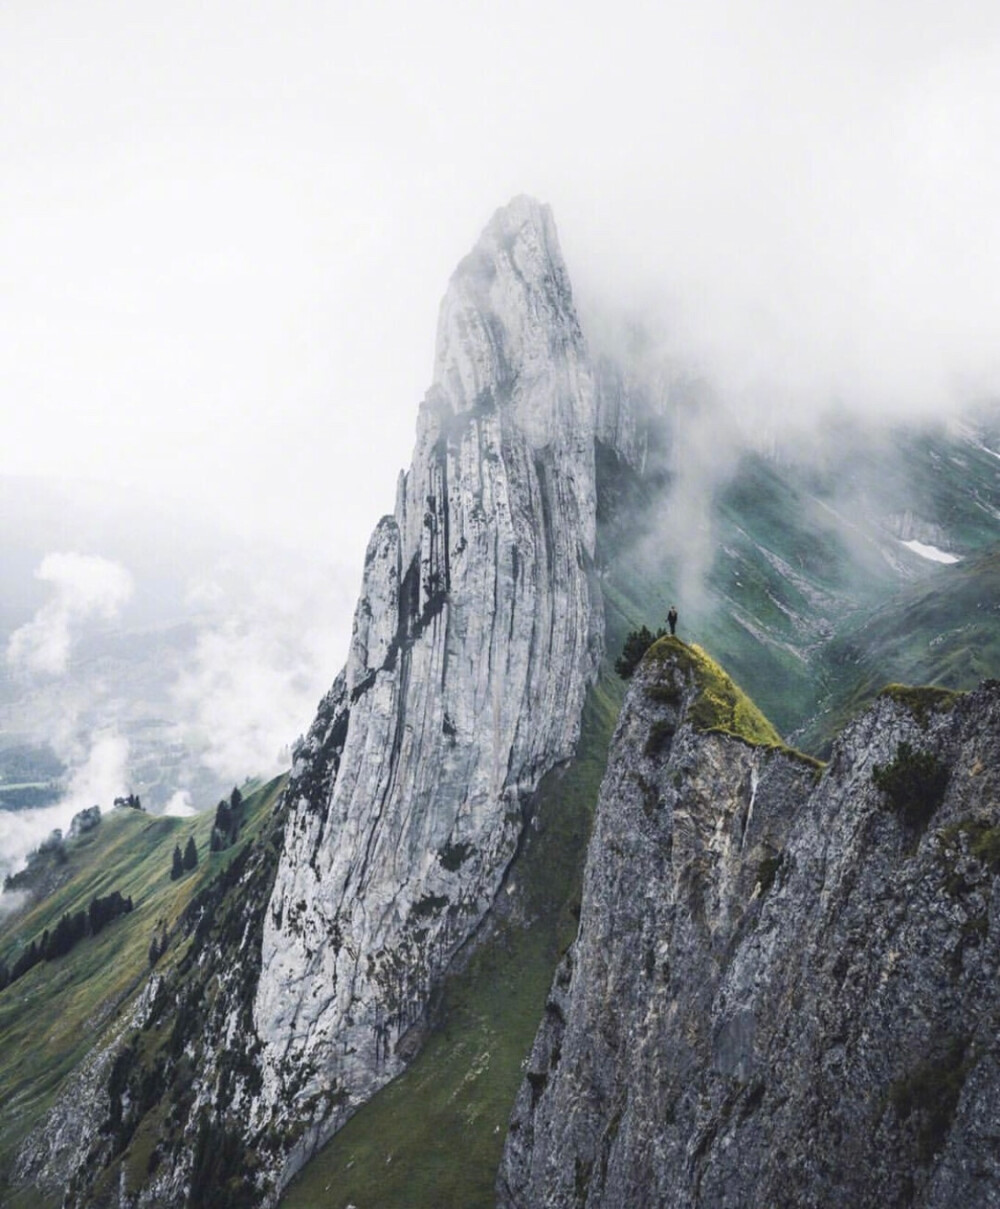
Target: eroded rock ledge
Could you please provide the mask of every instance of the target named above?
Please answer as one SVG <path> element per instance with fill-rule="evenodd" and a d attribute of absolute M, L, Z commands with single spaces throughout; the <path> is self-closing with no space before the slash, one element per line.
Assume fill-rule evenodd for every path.
<path fill-rule="evenodd" d="M 556 977 L 513 1117 L 497 1186 L 502 1208 L 646 1206 L 990 1206 L 1000 1203 L 1000 1072 L 997 1027 L 1000 1022 L 1000 895 L 993 893 L 1000 868 L 1000 685 L 991 682 L 964 698 L 912 690 L 886 693 L 844 732 L 822 774 L 798 756 L 712 719 L 690 650 L 666 639 L 637 670 L 613 742 L 588 858 L 579 936 Z"/>

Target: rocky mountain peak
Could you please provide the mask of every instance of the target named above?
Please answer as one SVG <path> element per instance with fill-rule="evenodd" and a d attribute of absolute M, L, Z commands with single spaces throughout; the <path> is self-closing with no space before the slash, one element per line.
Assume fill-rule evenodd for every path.
<path fill-rule="evenodd" d="M 586 350 L 550 207 L 522 195 L 495 212 L 472 252 L 464 258 L 454 273 L 440 309 L 432 397 L 454 413 L 497 406 L 512 407 L 534 447 L 541 448 L 568 431 L 578 438 L 591 439 L 594 425 L 594 392 L 586 357 Z"/>
<path fill-rule="evenodd" d="M 399 482 L 395 511 L 379 523 L 369 545 L 347 667 L 332 688 L 297 756 L 287 796 L 293 805 L 262 943 L 262 973 L 253 1011 L 263 1050 L 259 1124 L 296 1118 L 307 1104 L 315 1123 L 289 1162 L 291 1167 L 402 1067 L 418 1048 L 429 1002 L 453 958 L 481 928 L 515 856 L 539 778 L 575 752 L 585 694 L 596 675 L 602 646 L 603 610 L 593 566 L 596 520 L 593 377 L 550 211 L 531 199 L 520 197 L 496 214 L 452 278 L 441 311 L 436 376 L 421 409 L 412 464 Z"/>

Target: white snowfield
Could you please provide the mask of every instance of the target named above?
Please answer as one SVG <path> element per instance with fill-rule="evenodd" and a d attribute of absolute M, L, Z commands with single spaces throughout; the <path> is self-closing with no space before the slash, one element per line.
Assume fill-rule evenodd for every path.
<path fill-rule="evenodd" d="M 931 545 L 914 540 L 908 540 L 900 543 L 916 554 L 928 560 L 944 564 L 954 564 L 960 561 L 960 557 Z"/>

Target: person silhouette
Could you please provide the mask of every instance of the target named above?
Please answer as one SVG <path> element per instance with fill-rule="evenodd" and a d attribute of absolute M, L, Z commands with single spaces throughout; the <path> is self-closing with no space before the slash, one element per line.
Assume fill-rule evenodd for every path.
<path fill-rule="evenodd" d="M 678 619 L 678 613 L 675 605 L 671 605 L 667 615 L 667 620 L 671 636 L 674 636 Z"/>

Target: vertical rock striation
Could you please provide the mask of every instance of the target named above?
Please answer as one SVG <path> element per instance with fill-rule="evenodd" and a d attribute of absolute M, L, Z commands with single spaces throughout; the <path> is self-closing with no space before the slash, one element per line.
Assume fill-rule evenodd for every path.
<path fill-rule="evenodd" d="M 602 646 L 602 606 L 592 571 L 595 536 L 595 391 L 587 354 L 549 210 L 521 197 L 495 215 L 474 251 L 458 266 L 441 308 L 433 384 L 421 406 L 413 464 L 399 482 L 395 512 L 378 523 L 368 548 L 349 658 L 295 756 L 284 850 L 264 930 L 262 971 L 253 1012 L 263 1051 L 264 1084 L 255 1109 L 257 1122 L 307 1121 L 291 1167 L 402 1067 L 418 1039 L 431 994 L 456 954 L 482 924 L 516 852 L 528 799 L 543 773 L 574 753 L 586 689 L 595 676 Z"/>
<path fill-rule="evenodd" d="M 999 896 L 995 893 L 1000 866 L 1000 687 L 994 682 L 956 703 L 932 697 L 884 696 L 842 735 L 822 779 L 794 756 L 691 726 L 699 690 L 680 659 L 647 657 L 632 686 L 613 742 L 588 859 L 578 939 L 558 972 L 516 1105 L 497 1186 L 501 1209 L 804 1206 L 994 1206 L 1000 1204 Z M 876 767 L 901 773 L 894 797 L 872 776 Z"/>

